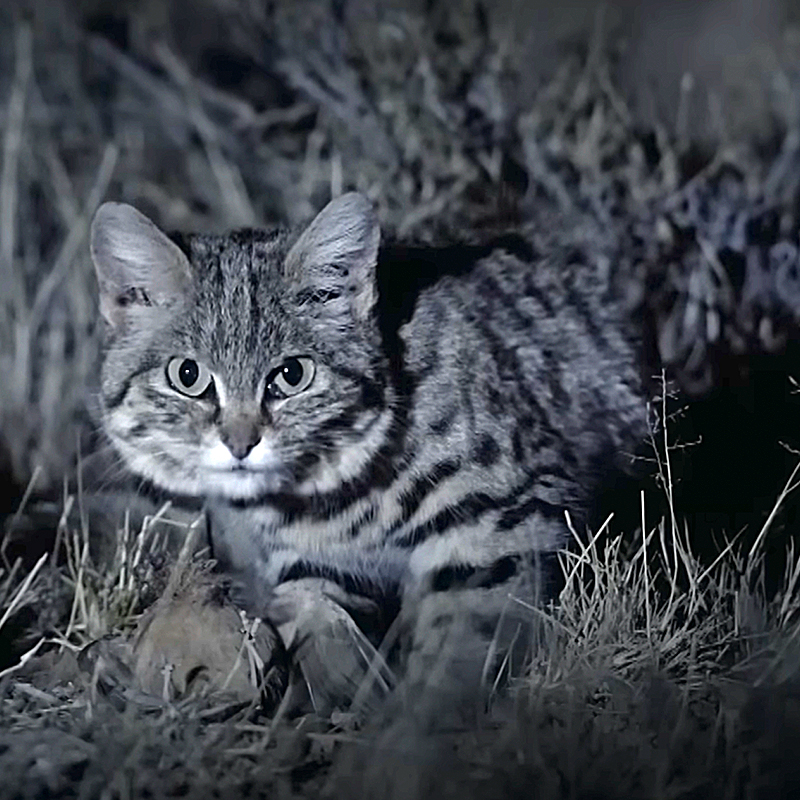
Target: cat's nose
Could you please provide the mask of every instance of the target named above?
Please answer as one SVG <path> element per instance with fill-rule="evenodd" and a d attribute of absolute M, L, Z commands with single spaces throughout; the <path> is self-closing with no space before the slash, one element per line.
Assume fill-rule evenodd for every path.
<path fill-rule="evenodd" d="M 244 459 L 253 449 L 261 439 L 261 431 L 259 425 L 252 419 L 239 417 L 229 420 L 222 425 L 220 431 L 220 438 L 235 458 Z"/>

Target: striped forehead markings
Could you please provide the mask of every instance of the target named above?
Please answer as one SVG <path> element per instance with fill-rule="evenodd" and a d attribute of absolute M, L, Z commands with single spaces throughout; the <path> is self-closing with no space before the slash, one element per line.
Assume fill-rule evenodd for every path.
<path fill-rule="evenodd" d="M 253 262 L 254 254 L 254 248 L 251 243 L 250 253 L 250 257 L 247 264 L 248 274 L 249 301 L 250 305 L 249 312 L 249 324 L 247 334 L 247 345 L 248 349 L 254 349 L 257 345 L 261 322 L 261 310 L 259 293 L 260 285 L 259 276 Z"/>

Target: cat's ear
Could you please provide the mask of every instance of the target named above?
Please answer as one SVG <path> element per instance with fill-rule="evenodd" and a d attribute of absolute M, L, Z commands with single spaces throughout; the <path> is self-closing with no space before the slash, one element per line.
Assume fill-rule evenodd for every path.
<path fill-rule="evenodd" d="M 296 297 L 311 315 L 338 318 L 347 315 L 358 320 L 365 320 L 370 316 L 376 300 L 375 270 L 380 240 L 380 227 L 372 204 L 364 195 L 353 192 L 334 199 L 323 208 L 294 244 L 286 258 L 285 274 L 297 288 Z"/>
<path fill-rule="evenodd" d="M 90 252 L 96 270 L 100 293 L 100 310 L 107 321 L 115 328 L 121 327 L 142 307 L 157 307 L 168 308 L 176 305 L 184 298 L 191 282 L 191 269 L 187 258 L 177 245 L 173 242 L 144 215 L 131 206 L 121 203 L 107 202 L 100 206 L 93 219 L 90 237 Z"/>

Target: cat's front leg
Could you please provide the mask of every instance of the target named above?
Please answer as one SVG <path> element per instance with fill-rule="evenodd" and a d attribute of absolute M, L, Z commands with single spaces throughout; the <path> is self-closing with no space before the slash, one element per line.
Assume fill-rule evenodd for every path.
<path fill-rule="evenodd" d="M 307 687 L 313 705 L 319 712 L 347 706 L 372 707 L 386 695 L 396 681 L 378 648 L 399 607 L 399 590 L 409 554 L 381 549 L 375 552 L 354 552 L 349 548 L 312 553 L 272 544 L 269 536 L 251 537 L 232 536 L 231 531 L 241 530 L 241 524 L 215 525 L 214 554 L 231 583 L 231 595 L 238 606 L 251 615 L 265 619 L 275 628 Z"/>
<path fill-rule="evenodd" d="M 553 571 L 558 558 L 552 553 L 512 552 L 499 558 L 481 560 L 477 555 L 471 564 L 452 564 L 434 566 L 427 558 L 414 562 L 414 576 L 406 585 L 400 617 L 401 636 L 405 644 L 403 677 L 398 694 L 423 724 L 446 725 L 474 713 L 498 688 L 519 677 L 529 668 L 532 651 L 544 632 L 544 614 L 532 611 L 554 598 Z"/>
<path fill-rule="evenodd" d="M 311 701 L 318 712 L 325 713 L 337 707 L 353 704 L 361 709 L 372 707 L 390 691 L 396 681 L 384 658 L 353 618 L 357 616 L 364 626 L 364 620 L 380 618 L 381 611 L 372 599 L 350 594 L 333 581 L 317 578 L 302 578 L 279 584 L 275 587 L 262 613 L 277 629 L 287 650 L 298 667 L 308 689 Z"/>

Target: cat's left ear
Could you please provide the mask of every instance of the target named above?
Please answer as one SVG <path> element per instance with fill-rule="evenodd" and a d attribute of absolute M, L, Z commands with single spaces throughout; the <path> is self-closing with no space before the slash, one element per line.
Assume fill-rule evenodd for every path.
<path fill-rule="evenodd" d="M 363 195 L 352 191 L 333 200 L 324 207 L 297 240 L 286 257 L 285 274 L 297 287 L 296 298 L 305 306 L 315 306 L 315 310 L 308 308 L 314 316 L 339 317 L 347 316 L 365 321 L 370 315 L 377 299 L 375 274 L 380 238 L 380 228 L 372 203 Z"/>

